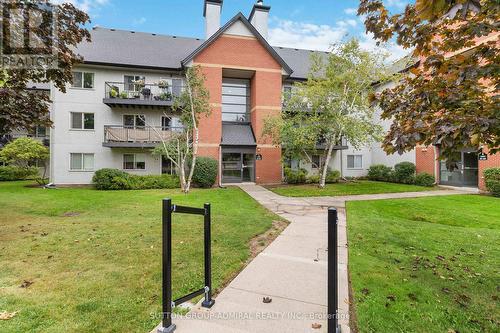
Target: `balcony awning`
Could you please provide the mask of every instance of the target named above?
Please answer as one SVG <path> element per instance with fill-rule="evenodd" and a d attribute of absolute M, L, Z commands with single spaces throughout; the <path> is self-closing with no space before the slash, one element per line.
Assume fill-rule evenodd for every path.
<path fill-rule="evenodd" d="M 239 123 L 223 123 L 222 128 L 222 137 L 221 146 L 256 146 L 256 140 L 252 129 L 250 124 L 246 123 L 241 124 Z"/>

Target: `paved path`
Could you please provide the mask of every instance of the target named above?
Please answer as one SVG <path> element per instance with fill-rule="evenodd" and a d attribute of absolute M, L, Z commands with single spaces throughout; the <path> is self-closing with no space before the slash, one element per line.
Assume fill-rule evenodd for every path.
<path fill-rule="evenodd" d="M 347 262 L 347 245 L 345 207 L 345 202 L 352 200 L 370 200 L 448 195 L 466 193 L 452 190 L 387 194 L 359 195 L 354 196 L 301 198 L 282 197 L 260 186 L 247 184 L 239 186 L 265 207 L 291 222 L 281 235 L 261 253 L 217 296 L 215 306 L 209 311 L 197 307 L 190 313 L 200 317 L 196 319 L 174 319 L 178 333 L 264 333 L 268 332 L 277 333 L 315 333 L 326 332 L 326 321 L 322 319 L 327 313 L 327 212 L 326 207 L 337 207 L 339 212 L 339 303 L 340 323 L 343 333 L 349 332 L 349 304 Z M 271 304 L 263 304 L 262 299 L 267 296 L 272 298 Z M 313 329 L 312 324 L 321 324 L 321 328 Z"/>

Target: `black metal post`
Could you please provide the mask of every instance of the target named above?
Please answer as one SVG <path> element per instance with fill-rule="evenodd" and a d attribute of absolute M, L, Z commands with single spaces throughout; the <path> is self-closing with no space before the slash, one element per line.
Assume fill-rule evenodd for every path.
<path fill-rule="evenodd" d="M 328 312 L 328 333 L 340 333 L 340 328 L 338 324 L 338 244 L 337 240 L 338 228 L 338 214 L 336 208 L 329 208 L 328 211 L 328 280 L 327 278 L 328 302 L 327 310 Z"/>
<path fill-rule="evenodd" d="M 171 277 L 172 261 L 171 257 L 172 243 L 172 206 L 171 199 L 163 199 L 162 216 L 162 324 L 157 333 L 172 333 L 177 328 L 172 322 L 172 281 Z"/>
<path fill-rule="evenodd" d="M 212 298 L 212 292 L 211 269 L 211 206 L 208 202 L 204 206 L 205 213 L 204 216 L 204 259 L 205 281 L 205 299 L 202 303 L 202 306 L 206 308 L 211 308 L 215 302 Z"/>

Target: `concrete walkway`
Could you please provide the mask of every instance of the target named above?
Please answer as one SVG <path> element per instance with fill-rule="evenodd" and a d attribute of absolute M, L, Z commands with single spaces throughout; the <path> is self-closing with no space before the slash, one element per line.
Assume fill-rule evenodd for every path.
<path fill-rule="evenodd" d="M 312 333 L 327 332 L 325 316 L 327 311 L 327 207 L 337 207 L 339 214 L 339 286 L 339 321 L 343 333 L 350 332 L 349 323 L 349 296 L 348 289 L 346 220 L 345 213 L 345 202 L 352 200 L 370 200 L 448 195 L 468 193 L 450 190 L 388 194 L 361 195 L 338 197 L 316 197 L 300 198 L 282 197 L 260 186 L 244 184 L 239 186 L 265 207 L 289 221 L 290 225 L 231 282 L 217 297 L 214 307 L 210 310 L 195 307 L 187 317 L 173 319 L 177 327 L 176 332 L 183 333 L 215 332 L 220 333 L 266 333 L 302 332 Z M 263 303 L 263 297 L 272 297 L 272 302 L 267 304 Z M 321 328 L 313 328 L 317 324 L 321 324 Z"/>

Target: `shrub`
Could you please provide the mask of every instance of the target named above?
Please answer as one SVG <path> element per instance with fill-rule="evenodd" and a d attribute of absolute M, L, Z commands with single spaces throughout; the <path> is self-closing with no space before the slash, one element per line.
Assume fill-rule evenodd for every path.
<path fill-rule="evenodd" d="M 30 175 L 41 185 L 46 183 L 45 175 L 47 170 L 46 164 L 49 158 L 49 149 L 40 142 L 34 139 L 25 137 L 21 137 L 5 145 L 0 151 L 0 161 L 6 162 L 10 165 L 25 169 L 25 174 Z M 43 169 L 43 173 L 40 177 L 38 170 L 33 173 L 31 165 L 34 165 L 36 162 Z"/>
<path fill-rule="evenodd" d="M 381 164 L 376 164 L 378 165 L 373 165 L 369 167 L 368 174 L 368 179 L 376 181 L 389 181 L 391 180 L 392 168 Z"/>
<path fill-rule="evenodd" d="M 197 157 L 192 179 L 194 184 L 199 187 L 204 188 L 211 188 L 215 184 L 218 172 L 218 162 L 214 159 L 206 157 Z"/>
<path fill-rule="evenodd" d="M 485 184 L 487 189 L 492 195 L 496 197 L 500 197 L 500 168 L 491 168 L 484 170 L 483 175 L 485 180 Z"/>
<path fill-rule="evenodd" d="M 142 176 L 136 175 L 129 175 L 127 184 L 129 188 L 127 189 L 132 189 L 136 190 L 143 189 L 166 189 L 177 188 L 180 186 L 178 177 L 174 175 L 146 175 Z"/>
<path fill-rule="evenodd" d="M 294 170 L 290 168 L 285 168 L 284 175 L 285 173 L 285 181 L 289 184 L 302 184 L 306 182 L 307 176 L 307 171 L 303 169 Z"/>
<path fill-rule="evenodd" d="M 306 181 L 306 183 L 311 184 L 319 184 L 320 179 L 320 175 L 309 175 L 311 176 L 307 176 Z"/>
<path fill-rule="evenodd" d="M 9 181 L 22 180 L 30 178 L 34 178 L 38 176 L 38 168 L 34 167 L 23 168 L 14 166 L 0 166 L 0 181 Z"/>
<path fill-rule="evenodd" d="M 435 178 L 431 174 L 423 172 L 424 173 L 417 174 L 415 177 L 415 184 L 421 186 L 432 187 L 435 183 Z"/>
<path fill-rule="evenodd" d="M 179 180 L 177 176 L 173 175 L 132 175 L 120 170 L 114 169 L 101 169 L 96 172 L 93 178 L 93 182 L 97 190 L 129 190 L 150 189 L 179 188 Z"/>
<path fill-rule="evenodd" d="M 414 164 L 410 162 L 403 162 L 399 163 L 394 166 L 393 181 L 398 183 L 411 184 L 415 182 L 415 176 L 416 168 L 415 164 Z"/>
<path fill-rule="evenodd" d="M 126 182 L 127 184 L 129 174 L 120 170 L 115 169 L 111 169 L 105 168 L 106 169 L 101 169 L 95 172 L 92 180 L 95 186 L 99 190 L 119 190 L 124 189 Z"/>
<path fill-rule="evenodd" d="M 336 170 L 332 170 L 328 169 L 326 179 L 326 183 L 336 183 L 339 181 L 340 177 L 341 176 L 340 171 Z"/>

